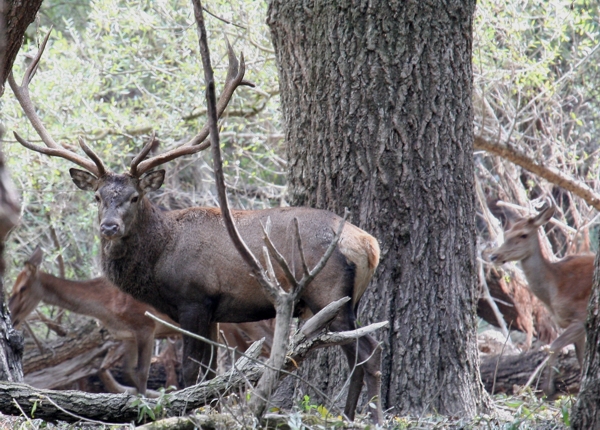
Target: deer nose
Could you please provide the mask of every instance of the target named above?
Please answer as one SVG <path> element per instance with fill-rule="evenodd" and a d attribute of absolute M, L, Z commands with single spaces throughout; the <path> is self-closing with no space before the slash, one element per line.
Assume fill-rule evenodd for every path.
<path fill-rule="evenodd" d="M 119 231 L 119 225 L 116 221 L 108 220 L 110 221 L 105 221 L 100 224 L 101 235 L 109 237 L 117 235 Z"/>

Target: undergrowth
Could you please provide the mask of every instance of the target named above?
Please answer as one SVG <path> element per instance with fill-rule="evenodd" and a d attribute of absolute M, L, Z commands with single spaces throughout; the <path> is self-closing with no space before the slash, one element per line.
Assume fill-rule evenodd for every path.
<path fill-rule="evenodd" d="M 310 398 L 305 397 L 294 411 L 286 413 L 279 411 L 267 415 L 268 420 L 258 423 L 251 417 L 244 419 L 233 414 L 225 414 L 209 408 L 200 409 L 188 419 L 176 418 L 159 425 L 160 421 L 155 424 L 138 427 L 143 429 L 162 428 L 204 428 L 227 429 L 273 428 L 294 430 L 331 429 L 355 429 L 374 430 L 378 428 L 395 430 L 414 429 L 463 429 L 518 430 L 557 430 L 568 429 L 570 425 L 570 413 L 575 398 L 571 396 L 562 397 L 554 401 L 547 401 L 539 398 L 529 391 L 517 396 L 496 395 L 491 398 L 495 409 L 494 413 L 478 416 L 473 419 L 464 419 L 435 415 L 426 415 L 419 417 L 402 417 L 386 414 L 386 421 L 383 426 L 373 426 L 366 417 L 358 417 L 355 423 L 345 422 L 341 416 L 334 416 L 321 405 L 313 404 Z M 32 419 L 24 416 L 14 417 L 0 415 L 0 430 L 75 429 L 98 430 L 110 430 L 135 429 L 137 424 L 113 425 L 101 425 L 83 422 L 77 423 L 51 423 L 38 419 Z"/>

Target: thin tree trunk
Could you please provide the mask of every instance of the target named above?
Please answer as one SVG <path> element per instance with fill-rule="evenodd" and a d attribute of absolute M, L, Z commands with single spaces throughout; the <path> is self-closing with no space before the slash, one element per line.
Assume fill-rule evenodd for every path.
<path fill-rule="evenodd" d="M 433 412 L 473 417 L 487 402 L 478 373 L 478 356 L 475 337 L 476 282 L 474 210 L 471 42 L 475 1 L 382 2 L 336 1 L 315 2 L 271 0 L 268 16 L 278 64 L 289 164 L 289 189 L 291 204 L 326 208 L 341 215 L 347 206 L 352 212 L 351 221 L 380 239 L 382 258 L 374 280 L 360 303 L 359 323 L 390 320 L 390 329 L 378 335 L 383 345 L 383 409 L 392 408 L 394 414 Z M 339 392 L 346 376 L 346 363 L 340 351 L 320 351 L 301 371 L 332 397 Z"/>
<path fill-rule="evenodd" d="M 599 274 L 600 260 L 600 253 L 597 253 L 595 264 L 595 272 L 591 296 L 588 308 L 588 316 L 586 324 L 586 340 L 585 357 L 583 366 L 581 386 L 579 395 L 573 408 L 571 425 L 573 429 L 600 429 L 600 330 L 597 329 L 600 327 L 600 278 Z"/>

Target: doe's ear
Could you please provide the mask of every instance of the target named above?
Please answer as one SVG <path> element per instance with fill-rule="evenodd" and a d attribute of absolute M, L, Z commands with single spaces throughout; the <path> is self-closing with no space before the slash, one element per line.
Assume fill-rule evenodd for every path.
<path fill-rule="evenodd" d="M 41 264 L 42 260 L 43 252 L 39 245 L 38 245 L 26 263 L 36 268 Z"/>
<path fill-rule="evenodd" d="M 529 221 L 534 227 L 539 227 L 549 221 L 555 213 L 555 206 L 552 204 L 548 204 L 534 217 L 532 217 Z"/>
<path fill-rule="evenodd" d="M 165 172 L 164 168 L 159 170 L 148 172 L 141 177 L 139 184 L 144 193 L 158 190 L 164 182 Z"/>
<path fill-rule="evenodd" d="M 98 179 L 92 174 L 86 171 L 74 168 L 70 168 L 69 171 L 72 179 L 76 186 L 82 190 L 87 191 L 95 191 L 97 186 Z"/>

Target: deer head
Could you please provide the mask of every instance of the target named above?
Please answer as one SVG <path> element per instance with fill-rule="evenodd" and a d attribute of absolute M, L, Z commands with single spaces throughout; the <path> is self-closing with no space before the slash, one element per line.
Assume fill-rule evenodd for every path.
<path fill-rule="evenodd" d="M 95 198 L 99 205 L 99 219 L 102 238 L 110 240 L 127 236 L 147 193 L 158 189 L 164 182 L 165 170 L 150 171 L 155 167 L 182 156 L 196 153 L 210 147 L 209 142 L 205 142 L 209 134 L 208 125 L 204 126 L 196 136 L 179 146 L 145 160 L 152 147 L 154 140 L 154 133 L 131 163 L 129 173 L 117 174 L 108 170 L 99 157 L 80 138 L 79 143 L 87 158 L 81 156 L 76 153 L 61 146 L 51 136 L 38 116 L 29 94 L 29 84 L 35 73 L 49 37 L 50 31 L 43 41 L 37 54 L 25 72 L 21 86 L 17 84 L 11 71 L 9 78 L 10 85 L 25 113 L 46 147 L 34 144 L 24 139 L 15 132 L 15 138 L 28 149 L 51 156 L 56 156 L 69 160 L 86 170 L 70 169 L 70 174 L 76 186 L 83 190 L 95 192 Z M 237 86 L 255 86 L 244 79 L 245 63 L 242 55 L 239 62 L 228 42 L 228 54 L 229 64 L 225 86 L 217 104 L 217 114 L 221 117 Z"/>
<path fill-rule="evenodd" d="M 531 256 L 539 250 L 539 244 L 537 231 L 539 227 L 548 222 L 555 212 L 555 206 L 552 204 L 548 204 L 535 216 L 527 218 L 520 218 L 511 221 L 505 233 L 505 240 L 503 244 L 488 254 L 489 260 L 500 265 L 510 261 L 520 261 L 526 259 Z"/>
<path fill-rule="evenodd" d="M 38 270 L 42 260 L 42 250 L 38 246 L 32 255 L 25 263 L 24 268 L 18 275 L 12 290 L 11 296 L 9 300 L 9 307 L 11 314 L 11 319 L 14 327 L 17 327 L 27 315 L 33 311 L 42 299 L 43 293 L 39 278 Z"/>

